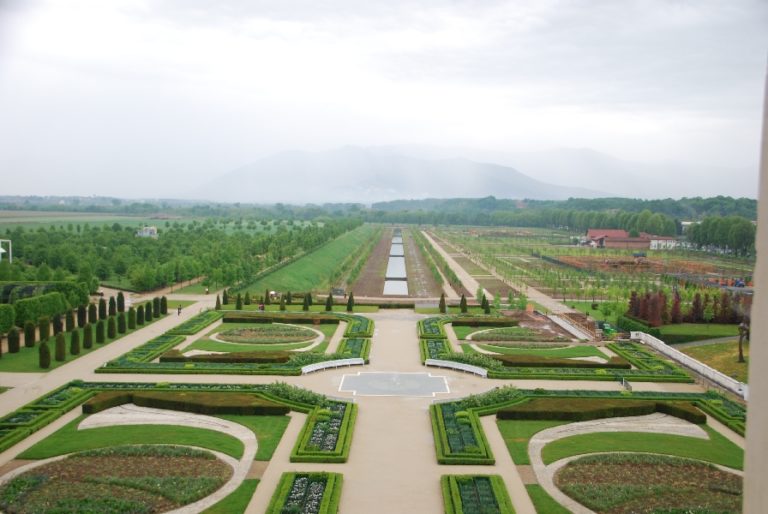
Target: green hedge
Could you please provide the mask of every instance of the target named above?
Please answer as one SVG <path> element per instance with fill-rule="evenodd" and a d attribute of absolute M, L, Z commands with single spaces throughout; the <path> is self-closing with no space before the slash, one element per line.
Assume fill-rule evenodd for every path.
<path fill-rule="evenodd" d="M 443 495 L 445 514 L 514 514 L 515 510 L 501 475 L 442 475 L 441 480 L 441 489 Z"/>
<path fill-rule="evenodd" d="M 290 462 L 337 463 L 343 463 L 348 460 L 357 413 L 358 406 L 353 403 L 332 402 L 326 407 L 317 407 L 309 413 L 307 420 L 298 437 L 290 456 Z M 329 434 L 335 435 L 335 443 L 333 448 L 322 448 L 317 444 L 323 444 Z M 337 429 L 331 421 L 334 417 L 341 420 Z M 339 417 L 337 413 L 343 408 L 343 412 Z"/>
<path fill-rule="evenodd" d="M 203 329 L 221 318 L 223 314 L 219 311 L 211 310 L 199 314 L 166 332 L 167 334 L 180 335 L 192 335 L 197 333 Z"/>
<path fill-rule="evenodd" d="M 323 472 L 287 472 L 282 475 L 274 494 L 264 514 L 280 514 L 305 512 L 303 505 L 306 499 L 305 495 L 309 488 L 309 483 L 324 482 L 323 496 L 317 511 L 312 511 L 321 514 L 338 514 L 343 478 L 342 474 Z M 296 482 L 296 488 L 293 499 L 290 497 Z M 307 485 L 300 486 L 303 482 Z"/>
<path fill-rule="evenodd" d="M 417 325 L 418 331 L 418 335 L 420 339 L 446 339 L 447 335 L 444 328 L 444 324 L 450 321 L 451 318 L 447 317 L 432 317 L 427 319 L 419 320 Z"/>
<path fill-rule="evenodd" d="M 643 400 L 599 399 L 587 398 L 536 398 L 527 402 L 501 409 L 496 413 L 497 419 L 552 420 L 584 421 L 604 418 L 645 415 L 660 412 L 674 416 L 696 424 L 706 424 L 706 415 L 697 409 L 689 402 L 666 402 Z"/>
<path fill-rule="evenodd" d="M 210 415 L 221 414 L 244 415 L 284 415 L 291 411 L 289 407 L 265 399 L 259 395 L 242 393 L 196 392 L 117 392 L 111 391 L 98 394 L 83 404 L 83 413 L 92 414 L 116 406 L 129 403 L 141 406 Z"/>
<path fill-rule="evenodd" d="M 451 347 L 447 340 L 443 339 L 420 339 L 419 346 L 420 352 L 420 356 L 422 363 L 427 359 L 442 359 L 451 353 Z"/>
<path fill-rule="evenodd" d="M 234 352 L 219 354 L 205 354 L 190 356 L 185 356 L 178 350 L 173 349 L 166 352 L 160 356 L 160 363 L 196 363 L 200 362 L 215 363 L 287 363 L 293 353 L 283 351 L 269 352 L 256 351 L 244 352 Z"/>
<path fill-rule="evenodd" d="M 518 326 L 518 321 L 514 320 L 495 317 L 491 318 L 471 317 L 456 317 L 451 322 L 453 326 L 466 327 L 481 327 L 504 328 Z"/>
<path fill-rule="evenodd" d="M 632 365 L 624 359 L 619 357 L 614 357 L 605 363 L 571 359 L 548 358 L 531 355 L 509 355 L 499 354 L 491 357 L 501 362 L 507 367 L 543 367 L 552 368 L 557 367 L 574 368 L 597 369 L 630 369 Z"/>
<path fill-rule="evenodd" d="M 64 295 L 58 291 L 16 301 L 13 305 L 16 312 L 16 320 L 17 324 L 22 324 L 27 321 L 35 321 L 41 317 L 50 317 L 62 314 L 70 307 Z"/>
<path fill-rule="evenodd" d="M 287 313 L 282 315 L 272 312 L 267 313 L 240 311 L 224 313 L 222 322 L 227 323 L 276 323 L 311 324 L 339 324 L 340 318 L 334 316 L 313 314 Z"/>
<path fill-rule="evenodd" d="M 369 360 L 371 340 L 367 338 L 358 338 L 348 339 L 344 338 L 340 343 L 336 353 L 344 356 L 344 358 L 363 358 L 367 364 Z"/>
<path fill-rule="evenodd" d="M 48 282 L 26 281 L 21 282 L 0 282 L 0 304 L 11 304 L 23 299 L 34 297 L 53 292 L 58 292 L 64 295 L 67 302 L 72 306 L 85 305 L 89 302 L 89 290 L 87 284 L 68 281 Z"/>
<path fill-rule="evenodd" d="M 4 304 L 0 304 L 0 334 L 7 333 L 11 328 L 15 326 L 16 314 L 15 310 L 13 306 Z"/>
<path fill-rule="evenodd" d="M 621 315 L 616 318 L 616 326 L 621 329 L 628 332 L 635 331 L 644 332 L 661 339 L 661 333 L 659 329 L 651 327 L 648 325 L 637 320 Z"/>
<path fill-rule="evenodd" d="M 485 465 L 495 465 L 495 460 L 477 415 L 473 410 L 461 410 L 455 402 L 430 405 L 430 414 L 438 464 Z"/>

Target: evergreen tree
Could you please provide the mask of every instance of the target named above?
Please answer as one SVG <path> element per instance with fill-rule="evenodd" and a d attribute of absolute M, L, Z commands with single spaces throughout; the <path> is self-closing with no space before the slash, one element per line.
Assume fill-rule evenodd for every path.
<path fill-rule="evenodd" d="M 50 318 L 43 316 L 38 319 L 38 329 L 39 337 L 41 341 L 47 340 L 50 336 Z"/>
<path fill-rule="evenodd" d="M 270 305 L 271 303 L 270 292 L 268 288 L 265 291 L 265 303 L 266 305 Z"/>
<path fill-rule="evenodd" d="M 100 298 L 98 302 L 98 317 L 101 321 L 102 320 L 106 319 L 108 315 L 107 312 L 107 304 L 104 298 Z"/>
<path fill-rule="evenodd" d="M 126 316 L 124 312 L 120 312 L 117 316 L 117 330 L 119 334 L 125 334 L 127 330 Z"/>
<path fill-rule="evenodd" d="M 120 312 L 125 312 L 125 299 L 124 292 L 120 291 L 117 296 L 117 311 Z"/>
<path fill-rule="evenodd" d="M 160 298 L 158 297 L 154 297 L 152 301 L 152 310 L 153 318 L 159 318 L 161 314 L 161 309 Z"/>
<path fill-rule="evenodd" d="M 93 325 L 87 323 L 83 328 L 83 346 L 86 350 L 92 348 L 93 344 Z"/>
<path fill-rule="evenodd" d="M 91 303 L 88 307 L 88 322 L 92 324 L 94 324 L 98 321 L 97 308 L 95 304 Z"/>
<path fill-rule="evenodd" d="M 36 339 L 36 328 L 35 324 L 31 321 L 27 321 L 24 325 L 24 343 L 25 347 L 30 348 L 34 347 Z"/>
<path fill-rule="evenodd" d="M 114 339 L 116 336 L 116 325 L 115 318 L 114 316 L 110 316 L 107 321 L 107 335 L 109 339 Z"/>
<path fill-rule="evenodd" d="M 105 342 L 105 325 L 104 320 L 98 320 L 96 324 L 96 343 L 101 344 Z"/>
<path fill-rule="evenodd" d="M 333 303 L 333 299 L 332 294 L 329 290 L 329 293 L 326 298 L 325 305 L 325 311 L 332 311 Z"/>
<path fill-rule="evenodd" d="M 292 294 L 289 290 L 286 295 L 286 301 L 287 305 L 292 305 Z"/>
<path fill-rule="evenodd" d="M 354 296 L 353 292 L 351 292 L 348 297 L 348 299 L 346 307 L 346 311 L 349 312 L 353 312 L 354 308 Z"/>
<path fill-rule="evenodd" d="M 238 293 L 236 299 L 236 310 L 238 310 L 238 311 L 243 309 L 243 301 L 240 293 Z"/>
<path fill-rule="evenodd" d="M 144 317 L 144 308 L 141 304 L 136 310 L 136 322 L 137 326 L 143 326 L 145 322 Z"/>
<path fill-rule="evenodd" d="M 62 362 L 66 360 L 66 342 L 63 333 L 59 333 L 56 337 L 55 342 L 55 361 Z"/>
<path fill-rule="evenodd" d="M 217 295 L 216 297 L 215 310 L 221 310 L 221 300 L 218 294 Z"/>
<path fill-rule="evenodd" d="M 154 314 L 153 304 L 152 302 L 148 302 L 145 304 L 144 315 L 145 322 L 149 322 L 153 320 Z"/>
<path fill-rule="evenodd" d="M 61 317 L 59 314 L 54 314 L 51 318 L 53 329 L 53 335 L 57 335 L 59 333 L 63 331 L 63 325 Z"/>
<path fill-rule="evenodd" d="M 168 311 L 168 301 L 165 295 L 160 298 L 160 311 L 161 315 L 167 315 Z"/>
<path fill-rule="evenodd" d="M 81 328 L 86 324 L 87 320 L 87 311 L 85 305 L 79 305 L 77 309 L 77 324 L 79 328 Z"/>
<path fill-rule="evenodd" d="M 223 305 L 228 305 L 229 303 L 229 297 L 228 290 L 225 288 L 223 291 L 222 296 L 222 300 L 221 300 Z"/>
<path fill-rule="evenodd" d="M 19 332 L 16 327 L 12 327 L 9 331 L 7 336 L 8 340 L 8 353 L 18 353 L 20 349 Z"/>
<path fill-rule="evenodd" d="M 464 294 L 462 294 L 460 301 L 460 305 L 459 303 L 461 313 L 467 313 L 467 302 L 466 298 Z"/>
<path fill-rule="evenodd" d="M 285 297 L 283 296 L 281 296 L 279 307 L 280 312 L 281 311 L 285 311 L 286 310 L 286 306 Z"/>
<path fill-rule="evenodd" d="M 117 306 L 116 301 L 114 296 L 110 296 L 109 298 L 108 305 L 108 314 L 109 316 L 113 316 L 116 314 L 117 310 Z"/>
<path fill-rule="evenodd" d="M 485 294 L 482 294 L 481 297 L 481 307 L 484 311 L 485 310 L 489 307 L 489 303 Z"/>
<path fill-rule="evenodd" d="M 447 307 L 446 302 L 445 295 L 446 294 L 442 293 L 440 298 L 439 305 L 439 312 L 443 314 L 447 313 Z"/>
<path fill-rule="evenodd" d="M 309 299 L 309 295 L 305 295 L 303 299 L 303 303 L 302 308 L 303 311 L 309 311 L 309 305 L 310 307 Z"/>
<path fill-rule="evenodd" d="M 46 342 L 42 342 L 39 347 L 39 368 L 46 369 L 50 368 L 51 358 L 50 350 Z"/>
<path fill-rule="evenodd" d="M 70 355 L 78 355 L 80 352 L 80 334 L 78 330 L 74 330 L 70 332 Z"/>
<path fill-rule="evenodd" d="M 483 310 L 485 314 L 490 314 L 490 305 L 485 295 L 483 295 L 482 298 L 482 302 L 481 302 Z"/>
<path fill-rule="evenodd" d="M 245 306 L 246 305 L 250 305 L 252 304 L 252 300 L 250 295 L 248 291 L 246 291 L 243 302 Z"/>
<path fill-rule="evenodd" d="M 136 327 L 136 311 L 132 305 L 128 310 L 128 329 L 133 331 Z"/>
<path fill-rule="evenodd" d="M 306 297 L 308 300 L 308 305 L 311 306 L 313 305 L 313 299 L 311 291 L 309 292 L 307 292 Z"/>
<path fill-rule="evenodd" d="M 66 312 L 65 317 L 65 330 L 68 332 L 74 329 L 75 327 L 75 317 L 74 312 L 70 309 L 69 308 Z"/>

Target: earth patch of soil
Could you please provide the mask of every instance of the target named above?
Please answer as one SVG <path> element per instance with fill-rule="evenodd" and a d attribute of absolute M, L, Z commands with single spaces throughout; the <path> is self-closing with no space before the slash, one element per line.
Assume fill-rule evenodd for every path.
<path fill-rule="evenodd" d="M 385 275 L 388 262 L 393 234 L 392 229 L 385 229 L 382 233 L 381 239 L 374 248 L 362 269 L 355 283 L 350 287 L 350 291 L 354 293 L 356 297 L 380 297 L 383 293 Z"/>

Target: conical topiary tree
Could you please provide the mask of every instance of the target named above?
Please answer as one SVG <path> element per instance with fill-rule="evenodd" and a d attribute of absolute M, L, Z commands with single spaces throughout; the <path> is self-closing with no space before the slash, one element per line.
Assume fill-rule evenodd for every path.
<path fill-rule="evenodd" d="M 302 310 L 304 311 L 308 311 L 309 309 L 310 304 L 309 299 L 309 295 L 305 295 L 303 299 Z"/>
<path fill-rule="evenodd" d="M 271 303 L 270 292 L 268 288 L 265 291 L 265 303 L 266 305 L 270 305 Z"/>
<path fill-rule="evenodd" d="M 59 333 L 63 331 L 63 325 L 62 320 L 60 315 L 57 314 L 53 316 L 52 315 L 51 319 L 53 331 L 53 335 L 57 335 Z"/>
<path fill-rule="evenodd" d="M 98 320 L 97 308 L 95 304 L 91 303 L 88 307 L 88 322 L 92 324 L 95 324 Z"/>
<path fill-rule="evenodd" d="M 445 314 L 447 309 L 445 295 L 446 294 L 442 293 L 440 298 L 439 305 L 439 312 Z"/>
<path fill-rule="evenodd" d="M 161 302 L 159 297 L 154 297 L 152 301 L 152 310 L 153 318 L 159 318 L 161 314 L 162 310 L 161 309 Z"/>
<path fill-rule="evenodd" d="M 125 297 L 122 291 L 119 291 L 117 297 L 117 311 L 120 312 L 125 312 Z"/>
<path fill-rule="evenodd" d="M 144 319 L 144 308 L 141 304 L 136 310 L 136 320 L 137 326 L 143 326 L 145 322 Z"/>
<path fill-rule="evenodd" d="M 348 312 L 353 312 L 354 308 L 354 295 L 355 294 L 351 293 L 350 294 L 347 301 L 346 310 Z"/>
<path fill-rule="evenodd" d="M 66 311 L 65 318 L 65 330 L 68 332 L 72 331 L 75 327 L 75 319 L 74 312 L 70 309 Z"/>
<path fill-rule="evenodd" d="M 107 310 L 107 304 L 104 298 L 100 298 L 98 302 L 98 317 L 101 321 L 102 320 L 106 319 L 108 315 Z"/>
<path fill-rule="evenodd" d="M 107 321 L 107 335 L 109 339 L 113 339 L 117 336 L 115 316 L 110 316 Z"/>
<path fill-rule="evenodd" d="M 467 302 L 466 298 L 464 294 L 462 294 L 460 301 L 460 309 L 461 313 L 467 313 Z"/>
<path fill-rule="evenodd" d="M 222 297 L 222 304 L 224 305 L 228 305 L 229 303 L 229 296 L 228 291 L 226 288 L 223 290 Z"/>
<path fill-rule="evenodd" d="M 8 353 L 18 353 L 20 349 L 19 332 L 16 327 L 11 327 L 7 335 L 8 339 Z"/>
<path fill-rule="evenodd" d="M 79 355 L 80 351 L 80 333 L 77 329 L 70 332 L 70 355 Z"/>
<path fill-rule="evenodd" d="M 128 329 L 133 331 L 136 327 L 136 309 L 131 306 L 128 310 Z"/>
<path fill-rule="evenodd" d="M 119 334 L 125 334 L 127 330 L 126 316 L 124 312 L 119 312 L 117 316 L 117 330 Z"/>
<path fill-rule="evenodd" d="M 81 328 L 86 324 L 87 320 L 87 313 L 86 306 L 84 305 L 79 305 L 77 309 L 77 323 L 79 328 Z"/>
<path fill-rule="evenodd" d="M 250 294 L 247 290 L 246 292 L 243 301 L 244 305 L 251 305 L 252 301 Z"/>
<path fill-rule="evenodd" d="M 55 342 L 55 361 L 62 362 L 66 360 L 66 344 L 65 339 L 63 333 L 59 333 L 56 337 Z"/>
<path fill-rule="evenodd" d="M 167 315 L 168 311 L 168 301 L 165 295 L 160 298 L 160 313 L 163 315 Z"/>
<path fill-rule="evenodd" d="M 35 346 L 36 336 L 36 329 L 35 324 L 31 321 L 27 321 L 24 325 L 24 347 L 31 348 Z"/>
<path fill-rule="evenodd" d="M 43 316 L 38 319 L 38 329 L 39 337 L 41 341 L 47 340 L 50 336 L 50 318 Z"/>
<path fill-rule="evenodd" d="M 286 304 L 288 305 L 292 305 L 292 294 L 289 290 L 286 294 Z"/>
<path fill-rule="evenodd" d="M 221 301 L 219 295 L 216 296 L 215 310 L 221 310 Z"/>
<path fill-rule="evenodd" d="M 144 315 L 145 322 L 150 322 L 153 318 L 155 313 L 152 302 L 148 302 L 145 304 Z"/>
<path fill-rule="evenodd" d="M 46 342 L 42 342 L 39 347 L 38 352 L 39 350 L 39 368 L 46 369 L 50 368 L 51 360 L 51 355 L 50 350 Z"/>
<path fill-rule="evenodd" d="M 329 290 L 329 293 L 326 298 L 325 305 L 325 311 L 332 311 L 333 303 L 333 297 L 331 292 Z"/>
<path fill-rule="evenodd" d="M 93 347 L 93 326 L 89 323 L 83 327 L 83 346 L 85 349 L 89 349 Z"/>
<path fill-rule="evenodd" d="M 236 299 L 236 310 L 242 310 L 243 306 L 243 302 L 242 297 L 240 293 L 238 293 Z"/>
<path fill-rule="evenodd" d="M 105 325 L 104 320 L 98 320 L 95 331 L 96 333 L 96 344 L 103 344 L 105 341 Z"/>
<path fill-rule="evenodd" d="M 108 316 L 112 316 L 116 315 L 117 310 L 117 306 L 116 301 L 114 296 L 110 296 L 108 303 Z"/>
<path fill-rule="evenodd" d="M 311 291 L 310 291 L 306 293 L 306 297 L 308 301 L 308 305 L 311 307 L 313 304 L 313 299 Z"/>
<path fill-rule="evenodd" d="M 286 306 L 285 297 L 283 296 L 281 296 L 279 307 L 280 312 L 281 311 L 285 311 L 286 310 Z"/>

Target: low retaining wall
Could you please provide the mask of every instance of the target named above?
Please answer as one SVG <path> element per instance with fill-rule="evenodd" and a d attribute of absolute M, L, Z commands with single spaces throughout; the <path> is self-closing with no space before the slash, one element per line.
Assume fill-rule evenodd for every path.
<path fill-rule="evenodd" d="M 630 334 L 631 339 L 638 341 L 651 347 L 668 357 L 696 372 L 715 383 L 747 400 L 748 398 L 748 385 L 732 378 L 715 369 L 710 367 L 670 346 L 657 338 L 646 333 L 633 331 Z"/>

